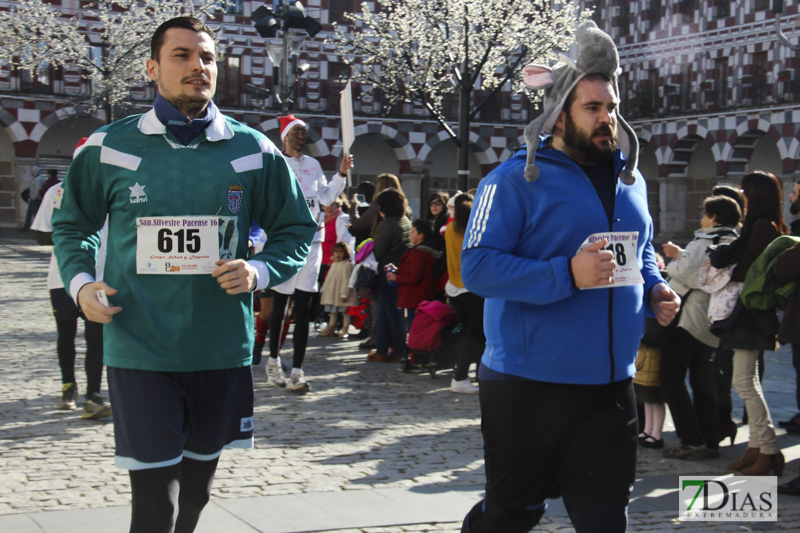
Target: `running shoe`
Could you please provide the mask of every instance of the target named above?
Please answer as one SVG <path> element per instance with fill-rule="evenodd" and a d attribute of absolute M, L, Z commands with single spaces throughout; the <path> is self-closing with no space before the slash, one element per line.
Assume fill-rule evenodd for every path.
<path fill-rule="evenodd" d="M 85 400 L 83 407 L 83 413 L 81 414 L 81 418 L 86 419 L 94 419 L 107 418 L 112 416 L 112 410 L 110 405 L 106 403 L 99 393 L 93 393 Z"/>
<path fill-rule="evenodd" d="M 278 360 L 270 358 L 268 358 L 266 365 L 267 385 L 275 387 L 286 387 L 286 381 L 284 376 L 284 372 Z"/>
<path fill-rule="evenodd" d="M 303 394 L 310 391 L 310 387 L 304 377 L 302 370 L 291 374 L 286 385 L 286 389 L 292 392 Z"/>
<path fill-rule="evenodd" d="M 66 383 L 62 385 L 62 396 L 57 408 L 60 410 L 70 410 L 76 408 L 76 399 L 78 395 L 77 383 Z"/>

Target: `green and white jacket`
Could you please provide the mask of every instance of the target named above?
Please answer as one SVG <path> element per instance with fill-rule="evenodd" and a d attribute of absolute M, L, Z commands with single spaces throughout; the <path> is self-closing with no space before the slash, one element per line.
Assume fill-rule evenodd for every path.
<path fill-rule="evenodd" d="M 208 272 L 208 263 L 220 258 L 247 258 L 249 228 L 253 220 L 269 235 L 265 248 L 249 261 L 258 271 L 258 288 L 271 287 L 288 279 L 302 267 L 317 227 L 295 177 L 280 152 L 266 136 L 219 113 L 201 135 L 187 146 L 181 145 L 151 111 L 131 116 L 93 132 L 74 160 L 63 183 L 64 194 L 53 215 L 55 252 L 64 282 L 74 299 L 83 284 L 93 281 L 97 243 L 95 235 L 109 215 L 108 245 L 104 281 L 119 291 L 110 297 L 111 305 L 123 307 L 104 328 L 105 363 L 111 367 L 180 372 L 233 368 L 250 364 L 254 331 L 251 293 L 228 295 Z M 195 273 L 195 265 L 202 263 L 206 271 Z"/>

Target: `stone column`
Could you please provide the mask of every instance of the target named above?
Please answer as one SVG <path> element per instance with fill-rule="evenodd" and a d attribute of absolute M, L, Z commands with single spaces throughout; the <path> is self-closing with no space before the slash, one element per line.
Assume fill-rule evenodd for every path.
<path fill-rule="evenodd" d="M 669 177 L 660 182 L 659 186 L 660 228 L 660 232 L 659 239 L 665 241 L 676 236 L 680 235 L 685 232 L 686 209 L 687 183 L 687 178 L 675 178 Z"/>
<path fill-rule="evenodd" d="M 404 173 L 399 175 L 400 182 L 407 199 L 416 219 L 423 216 L 421 203 L 422 181 L 425 177 L 425 173 Z"/>

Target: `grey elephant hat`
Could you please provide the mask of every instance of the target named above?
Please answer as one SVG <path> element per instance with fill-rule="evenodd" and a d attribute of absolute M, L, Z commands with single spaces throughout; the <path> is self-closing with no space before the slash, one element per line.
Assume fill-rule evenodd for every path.
<path fill-rule="evenodd" d="M 523 75 L 524 82 L 531 88 L 545 90 L 543 113 L 534 120 L 526 127 L 524 135 L 527 146 L 527 163 L 525 169 L 525 176 L 528 181 L 536 181 L 539 171 L 534 162 L 539 143 L 539 135 L 545 132 L 551 132 L 568 96 L 582 78 L 589 74 L 603 74 L 611 80 L 616 94 L 619 98 L 618 76 L 621 71 L 619 64 L 619 56 L 615 45 L 610 36 L 598 28 L 593 21 L 585 21 L 576 28 L 577 61 L 563 54 L 559 54 L 561 61 L 551 69 L 546 66 L 531 64 L 524 68 Z M 617 130 L 618 146 L 626 156 L 627 164 L 620 174 L 621 181 L 629 186 L 636 180 L 634 172 L 638 163 L 638 139 L 629 124 L 617 113 Z"/>

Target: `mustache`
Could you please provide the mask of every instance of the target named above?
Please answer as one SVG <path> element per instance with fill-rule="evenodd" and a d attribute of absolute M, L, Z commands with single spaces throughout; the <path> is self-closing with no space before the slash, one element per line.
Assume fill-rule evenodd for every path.
<path fill-rule="evenodd" d="M 593 135 L 593 136 L 598 135 L 606 135 L 614 137 L 614 133 L 610 127 L 611 126 L 602 126 L 594 130 Z"/>
<path fill-rule="evenodd" d="M 183 83 L 192 81 L 197 80 L 198 80 L 202 81 L 206 83 L 210 83 L 210 80 L 206 77 L 202 75 L 198 76 L 194 75 L 192 76 L 188 76 L 182 79 Z"/>

